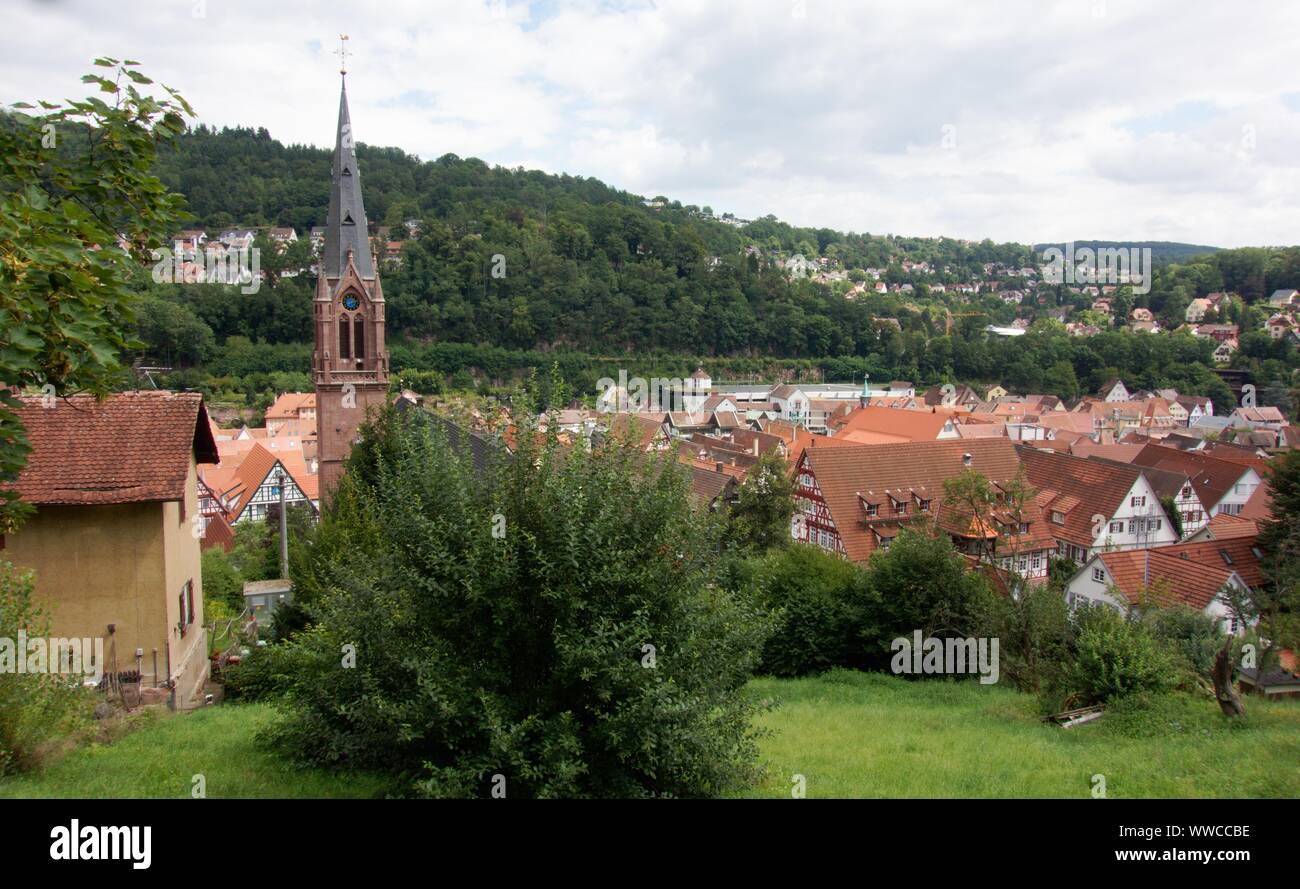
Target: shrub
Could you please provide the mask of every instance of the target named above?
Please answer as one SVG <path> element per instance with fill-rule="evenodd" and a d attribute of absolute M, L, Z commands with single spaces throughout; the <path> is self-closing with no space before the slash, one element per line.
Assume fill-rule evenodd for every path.
<path fill-rule="evenodd" d="M 1074 636 L 1073 645 L 1074 658 L 1065 673 L 1066 690 L 1081 703 L 1107 702 L 1135 693 L 1160 693 L 1173 689 L 1179 678 L 1179 661 L 1156 641 L 1143 624 L 1131 620 L 1110 607 L 1098 606 L 1077 609 L 1073 617 Z"/>
<path fill-rule="evenodd" d="M 237 614 L 243 610 L 243 579 L 237 569 L 232 565 L 228 556 L 220 547 L 212 547 L 203 551 L 201 557 L 201 567 L 205 607 L 220 602 Z"/>
<path fill-rule="evenodd" d="M 985 622 L 994 596 L 981 574 L 967 570 L 967 564 L 946 536 L 936 536 L 905 528 L 897 536 L 888 550 L 877 550 L 870 559 L 870 603 L 860 632 L 869 664 L 881 668 L 889 665 L 892 639 L 900 637 L 910 638 L 917 629 L 925 637 L 949 638 L 973 636 Z"/>
<path fill-rule="evenodd" d="M 1021 586 L 1018 598 L 991 596 L 977 635 L 999 638 L 1000 673 L 1022 691 L 1034 693 L 1059 684 L 1062 673 L 1071 657 L 1071 626 L 1068 606 L 1063 593 L 1048 584 L 1033 586 L 1026 584 Z"/>
<path fill-rule="evenodd" d="M 516 454 L 477 471 L 449 447 L 441 425 L 420 411 L 389 412 L 367 427 L 331 506 L 301 552 L 311 552 L 294 573 L 297 600 L 312 613 L 312 626 L 282 646 L 302 659 L 289 692 L 290 716 L 272 735 L 285 749 L 316 763 L 346 765 L 403 776 L 410 791 L 425 796 L 483 797 L 502 789 L 509 797 L 576 797 L 713 796 L 756 777 L 753 718 L 756 707 L 745 690 L 769 624 L 756 603 L 730 589 L 722 572 L 720 522 L 694 507 L 681 467 L 608 442 L 593 452 L 562 453 L 553 440 L 540 450 L 529 434 L 519 435 Z"/>
<path fill-rule="evenodd" d="M 239 663 L 228 665 L 224 673 L 224 685 L 225 697 L 230 700 L 257 701 L 278 699 L 284 697 L 300 672 L 304 669 L 304 660 L 301 653 L 289 646 L 279 645 L 269 645 L 263 647 L 251 646 L 248 655 L 242 656 Z"/>
<path fill-rule="evenodd" d="M 864 660 L 861 639 L 867 592 L 866 573 L 858 566 L 809 545 L 794 545 L 743 564 L 741 583 L 752 584 L 775 619 L 772 632 L 763 648 L 759 671 L 776 676 L 802 676 L 836 667 L 861 666 Z"/>
<path fill-rule="evenodd" d="M 1224 640 L 1216 619 L 1182 604 L 1171 607 L 1145 609 L 1143 618 L 1153 637 L 1164 647 L 1179 658 L 1183 665 L 1189 684 L 1193 684 L 1195 676 L 1206 677 L 1210 675 L 1217 651 Z"/>
<path fill-rule="evenodd" d="M 88 724 L 92 692 L 80 686 L 81 677 L 57 674 L 21 673 L 7 669 L 0 673 L 0 774 L 29 769 L 39 764 L 45 754 Z M 32 572 L 20 572 L 8 561 L 0 560 L 0 637 L 16 645 L 21 630 L 29 637 L 49 637 L 49 621 L 42 609 L 32 600 L 34 581 Z M 14 658 L 24 655 L 14 650 Z"/>

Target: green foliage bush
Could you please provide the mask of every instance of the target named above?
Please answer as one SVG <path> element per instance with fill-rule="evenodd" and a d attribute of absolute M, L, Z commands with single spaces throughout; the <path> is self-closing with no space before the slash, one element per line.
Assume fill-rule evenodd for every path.
<path fill-rule="evenodd" d="M 526 434 L 516 455 L 478 474 L 448 446 L 441 427 L 421 412 L 390 413 L 367 430 L 365 442 L 354 451 L 336 500 L 305 547 L 312 557 L 295 564 L 296 597 L 312 614 L 313 626 L 282 646 L 302 661 L 289 691 L 290 717 L 273 736 L 287 750 L 316 763 L 349 765 L 402 776 L 410 793 L 436 797 L 484 797 L 502 788 L 509 797 L 580 797 L 713 796 L 755 777 L 754 705 L 746 689 L 769 623 L 751 597 L 728 588 L 718 555 L 722 530 L 716 519 L 695 509 L 681 468 L 611 444 L 593 453 L 536 447 Z"/>
<path fill-rule="evenodd" d="M 227 554 L 220 547 L 213 547 L 201 552 L 201 572 L 205 605 L 220 601 L 236 614 L 243 610 L 243 586 L 244 580 L 240 573 L 232 564 Z"/>
<path fill-rule="evenodd" d="M 886 669 L 890 661 L 892 640 L 901 637 L 910 639 L 917 629 L 924 637 L 950 638 L 974 636 L 987 621 L 987 614 L 993 606 L 993 593 L 981 575 L 968 570 L 966 560 L 955 550 L 950 539 L 904 528 L 887 550 L 876 550 L 869 559 L 871 602 L 861 632 L 869 666 Z"/>
<path fill-rule="evenodd" d="M 1046 688 L 1058 685 L 1071 654 L 1072 630 L 1068 607 L 1063 593 L 1049 583 L 1035 586 L 1023 585 L 1017 597 L 993 596 L 986 600 L 988 605 L 977 635 L 999 639 L 1000 675 L 1023 692 L 1036 693 Z"/>
<path fill-rule="evenodd" d="M 1224 639 L 1215 618 L 1184 605 L 1170 607 L 1146 609 L 1143 619 L 1153 638 L 1180 660 L 1187 685 L 1194 685 L 1196 676 L 1209 678 L 1217 651 Z"/>
<path fill-rule="evenodd" d="M 1109 606 L 1078 608 L 1073 617 L 1074 636 L 1072 660 L 1065 671 L 1064 684 L 1078 704 L 1104 703 L 1136 693 L 1157 694 L 1171 690 L 1179 680 L 1180 666 L 1178 658 L 1161 644 L 1142 623 L 1130 619 Z"/>
<path fill-rule="evenodd" d="M 301 653 L 292 647 L 284 645 L 251 646 L 247 655 L 241 656 L 240 662 L 226 667 L 224 677 L 224 690 L 227 700 L 252 701 L 276 700 L 284 697 L 305 665 Z"/>
<path fill-rule="evenodd" d="M 740 567 L 741 583 L 757 590 L 764 605 L 772 612 L 775 623 L 763 650 L 759 670 L 766 674 L 785 677 L 809 675 L 837 667 L 851 667 L 863 665 L 862 629 L 867 613 L 869 590 L 866 571 L 850 562 L 808 545 L 792 545 L 746 562 Z"/>
<path fill-rule="evenodd" d="M 88 725 L 93 692 L 82 687 L 80 675 L 5 672 L 0 672 L 0 774 L 30 769 L 40 764 L 44 755 Z M 0 560 L 0 638 L 11 640 L 16 647 L 20 630 L 30 637 L 48 637 L 50 623 L 45 613 L 32 599 L 34 577 L 31 572 L 21 572 L 8 561 Z"/>

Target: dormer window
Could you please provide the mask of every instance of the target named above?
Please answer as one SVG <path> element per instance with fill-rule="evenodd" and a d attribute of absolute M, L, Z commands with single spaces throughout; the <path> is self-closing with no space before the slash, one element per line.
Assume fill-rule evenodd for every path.
<path fill-rule="evenodd" d="M 931 503 L 931 499 L 918 498 L 918 508 L 920 512 L 927 513 L 930 511 Z"/>
<path fill-rule="evenodd" d="M 1059 511 L 1052 511 L 1051 516 L 1051 521 L 1055 524 L 1064 525 L 1065 521 L 1065 514 Z"/>
<path fill-rule="evenodd" d="M 870 518 L 878 517 L 879 506 L 876 504 L 867 503 L 869 504 L 864 504 L 865 512 L 866 516 Z"/>

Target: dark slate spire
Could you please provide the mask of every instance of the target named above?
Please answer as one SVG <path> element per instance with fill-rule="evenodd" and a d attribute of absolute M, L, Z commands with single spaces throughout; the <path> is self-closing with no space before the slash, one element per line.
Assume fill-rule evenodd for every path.
<path fill-rule="evenodd" d="M 356 267 L 362 278 L 374 278 L 374 270 L 368 233 L 368 226 L 362 199 L 360 179 L 344 81 L 341 93 L 336 144 L 333 160 L 331 189 L 323 259 L 325 277 L 340 277 L 347 264 L 348 250 L 352 251 Z"/>

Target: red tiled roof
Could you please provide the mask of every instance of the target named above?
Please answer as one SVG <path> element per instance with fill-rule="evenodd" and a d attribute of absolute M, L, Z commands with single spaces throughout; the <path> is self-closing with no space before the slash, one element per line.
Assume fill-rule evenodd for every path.
<path fill-rule="evenodd" d="M 784 444 L 780 436 L 763 432 L 755 431 L 745 427 L 731 430 L 732 442 L 746 450 L 751 451 L 757 442 L 759 455 L 777 451 Z"/>
<path fill-rule="evenodd" d="M 237 499 L 229 510 L 229 515 L 236 519 L 240 516 L 278 461 L 308 500 L 319 500 L 319 476 L 309 473 L 300 452 L 274 452 L 257 443 L 242 461 L 229 488 L 221 494 L 224 498 L 233 494 Z"/>
<path fill-rule="evenodd" d="M 1106 461 L 1095 460 L 1024 446 L 1018 448 L 1029 483 L 1043 495 L 1039 502 L 1049 520 L 1052 512 L 1064 513 L 1064 524 L 1051 523 L 1051 528 L 1057 537 L 1088 548 L 1094 543 L 1092 515 L 1101 514 L 1108 519 L 1116 513 L 1141 473 L 1137 467 Z M 1046 500 L 1046 492 L 1054 492 L 1056 497 Z"/>
<path fill-rule="evenodd" d="M 278 396 L 276 400 L 267 410 L 265 415 L 267 419 L 297 419 L 300 408 L 312 409 L 316 407 L 316 398 L 315 393 L 286 392 Z"/>
<path fill-rule="evenodd" d="M 1254 535 L 1184 543 L 1158 548 L 1158 552 L 1212 567 L 1236 571 L 1244 582 L 1253 587 L 1262 586 L 1265 581 L 1260 565 L 1260 556 Z"/>
<path fill-rule="evenodd" d="M 1087 439 L 1082 439 L 1073 443 L 1069 452 L 1076 456 L 1087 457 L 1099 457 L 1122 463 L 1130 463 L 1139 451 L 1143 448 L 1145 444 L 1132 444 L 1128 443 L 1112 444 L 1099 444 Z"/>
<path fill-rule="evenodd" d="M 1240 515 L 1243 518 L 1258 521 L 1269 521 L 1273 519 L 1271 487 L 1267 480 L 1261 483 L 1243 506 Z"/>
<path fill-rule="evenodd" d="M 1173 598 L 1200 611 L 1207 607 L 1230 580 L 1234 572 L 1231 568 L 1216 566 L 1167 554 L 1167 548 L 1105 552 L 1098 555 L 1110 575 L 1110 581 L 1133 604 L 1140 603 L 1143 591 L 1164 586 Z"/>
<path fill-rule="evenodd" d="M 235 537 L 233 528 L 224 513 L 217 513 L 209 518 L 203 536 L 200 541 L 201 549 L 205 550 L 218 545 L 226 552 L 230 552 L 235 542 Z"/>
<path fill-rule="evenodd" d="M 3 489 L 21 491 L 23 501 L 35 504 L 69 504 L 82 505 L 179 500 L 183 498 L 191 459 L 215 464 L 219 459 L 201 394 L 160 391 L 114 393 L 101 401 L 85 394 L 55 400 L 52 407 L 43 407 L 43 397 L 21 397 L 17 413 L 32 447 L 27 464 L 15 484 L 2 484 Z"/>
<path fill-rule="evenodd" d="M 1241 464 L 1154 444 L 1148 444 L 1132 459 L 1135 466 L 1147 466 L 1182 473 L 1192 479 L 1197 495 L 1207 510 L 1212 510 L 1239 480 L 1249 467 Z"/>
<path fill-rule="evenodd" d="M 854 433 L 888 436 L 890 441 L 935 441 L 950 418 L 950 412 L 935 412 L 869 406 L 856 408 L 839 425 L 838 437 Z"/>
<path fill-rule="evenodd" d="M 1219 513 L 1212 517 L 1207 525 L 1212 539 L 1219 540 L 1227 540 L 1240 537 L 1253 537 L 1258 534 L 1259 529 L 1257 523 L 1251 519 L 1224 513 Z"/>
<path fill-rule="evenodd" d="M 862 501 L 885 503 L 892 494 L 904 502 L 918 496 L 931 501 L 931 519 L 938 516 L 944 495 L 943 482 L 970 468 L 994 482 L 1007 482 L 1017 477 L 1020 465 L 1014 444 L 1005 439 L 912 442 L 888 445 L 858 445 L 839 447 L 806 447 L 802 458 L 811 470 L 851 561 L 865 561 L 877 547 L 876 534 L 868 527 Z M 1026 510 L 1031 530 L 1030 545 L 1021 549 L 1025 552 L 1052 547 L 1051 533 L 1031 502 Z M 890 510 L 884 507 L 880 518 L 892 529 L 898 521 L 887 522 Z M 963 454 L 972 454 L 971 466 L 964 465 Z M 909 510 L 909 516 L 916 514 L 916 503 Z"/>
<path fill-rule="evenodd" d="M 627 413 L 619 413 L 612 417 L 609 424 L 609 432 L 616 438 L 624 443 L 643 451 L 648 449 L 656 436 L 662 429 L 662 418 L 657 421 L 649 418 Z"/>
<path fill-rule="evenodd" d="M 710 505 L 721 496 L 724 500 L 731 495 L 736 484 L 736 477 L 730 473 L 707 469 L 693 464 L 691 478 L 692 494 L 701 505 Z"/>

